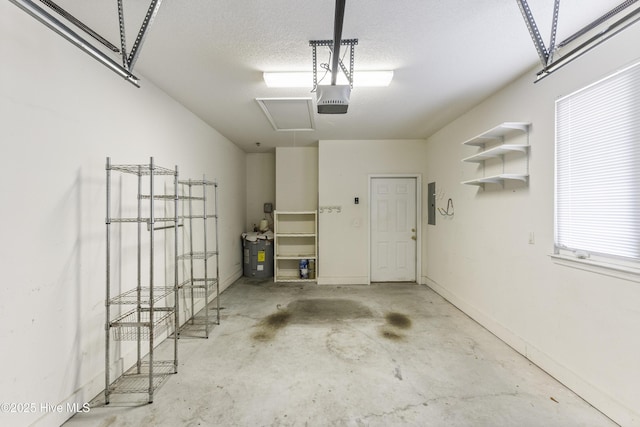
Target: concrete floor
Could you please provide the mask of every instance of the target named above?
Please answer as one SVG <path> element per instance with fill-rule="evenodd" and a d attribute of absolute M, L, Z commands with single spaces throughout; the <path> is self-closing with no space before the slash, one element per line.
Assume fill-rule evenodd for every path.
<path fill-rule="evenodd" d="M 413 284 L 378 284 L 370 286 L 320 286 L 313 284 L 281 284 L 242 278 L 221 295 L 222 323 L 213 329 L 209 339 L 189 337 L 186 331 L 180 340 L 179 373 L 171 376 L 156 393 L 153 404 L 146 404 L 146 395 L 113 395 L 112 402 L 106 407 L 102 396 L 95 398 L 90 412 L 78 414 L 64 425 L 70 426 L 395 426 L 614 426 L 613 422 L 488 332 L 427 287 Z"/>

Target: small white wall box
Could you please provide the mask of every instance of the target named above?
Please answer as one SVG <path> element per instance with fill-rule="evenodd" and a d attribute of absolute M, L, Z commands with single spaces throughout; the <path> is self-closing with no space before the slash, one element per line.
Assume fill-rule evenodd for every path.
<path fill-rule="evenodd" d="M 351 89 L 349 85 L 320 85 L 316 87 L 317 101 L 317 108 L 318 114 L 345 114 L 347 111 L 350 98 Z"/>

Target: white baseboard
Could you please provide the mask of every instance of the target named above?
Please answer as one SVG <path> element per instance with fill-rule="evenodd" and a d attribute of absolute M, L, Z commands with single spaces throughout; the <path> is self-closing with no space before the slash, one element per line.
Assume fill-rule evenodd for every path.
<path fill-rule="evenodd" d="M 472 305 L 429 278 L 425 277 L 426 285 L 504 342 L 578 395 L 612 420 L 623 426 L 640 426 L 640 414 L 622 404 L 612 397 L 584 379 L 568 368 L 560 364 L 549 355 L 536 347 Z"/>

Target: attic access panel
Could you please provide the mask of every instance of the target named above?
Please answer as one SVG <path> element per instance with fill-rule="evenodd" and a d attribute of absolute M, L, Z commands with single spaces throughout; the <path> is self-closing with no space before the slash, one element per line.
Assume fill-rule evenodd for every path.
<path fill-rule="evenodd" d="M 305 98 L 256 98 L 256 100 L 271 124 L 276 131 L 315 131 L 315 123 L 313 117 L 313 105 L 312 98 L 303 97 Z"/>

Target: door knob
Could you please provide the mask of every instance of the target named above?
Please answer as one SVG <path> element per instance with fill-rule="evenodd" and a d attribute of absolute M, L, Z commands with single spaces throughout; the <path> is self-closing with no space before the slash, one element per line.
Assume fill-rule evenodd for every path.
<path fill-rule="evenodd" d="M 417 240 L 417 237 L 415 236 L 410 237 L 414 240 Z"/>

